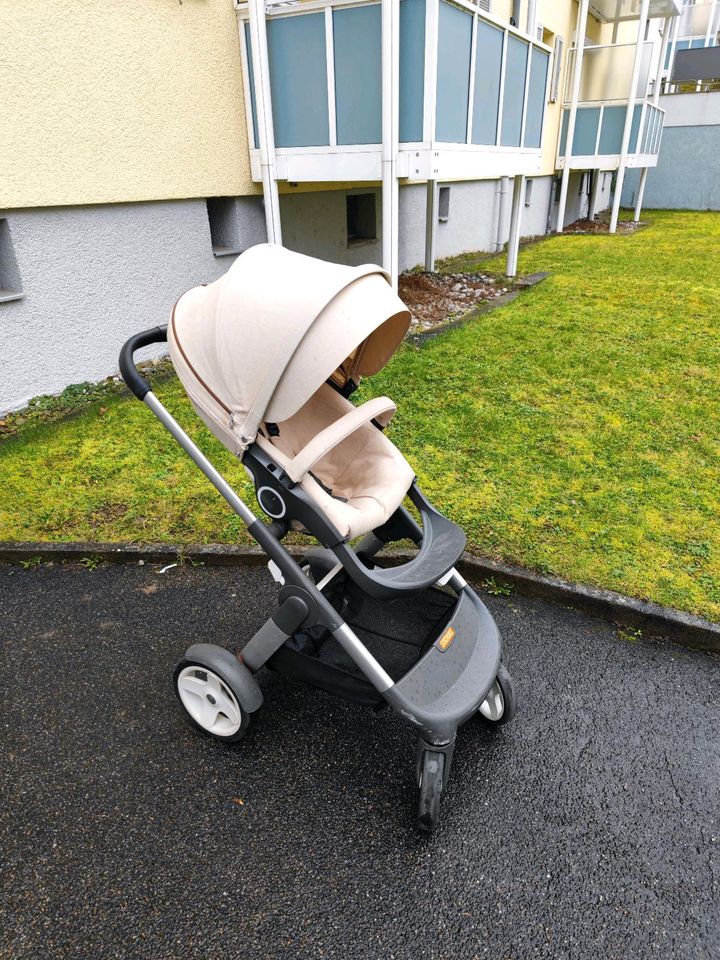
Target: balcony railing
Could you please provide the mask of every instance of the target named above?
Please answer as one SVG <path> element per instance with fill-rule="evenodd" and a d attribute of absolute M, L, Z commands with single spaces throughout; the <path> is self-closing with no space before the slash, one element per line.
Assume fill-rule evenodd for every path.
<path fill-rule="evenodd" d="M 585 45 L 583 51 L 582 71 L 578 98 L 580 102 L 596 102 L 628 100 L 629 79 L 632 74 L 636 43 L 622 44 Z M 647 96 L 653 52 L 653 41 L 647 41 L 643 43 L 637 87 L 634 94 L 636 98 L 641 99 Z M 568 52 L 568 61 L 564 102 L 569 103 L 576 52 L 576 47 L 571 47 Z"/>
<path fill-rule="evenodd" d="M 613 169 L 618 166 L 621 158 L 623 134 L 627 107 L 627 101 L 623 104 L 611 103 L 583 104 L 578 106 L 571 154 L 567 161 L 573 169 Z M 628 167 L 644 167 L 656 165 L 663 130 L 664 110 L 646 99 L 634 102 L 631 128 L 626 161 Z M 569 115 L 569 108 L 564 108 L 557 159 L 558 167 L 564 167 Z"/>
<path fill-rule="evenodd" d="M 476 177 L 538 172 L 548 80 L 549 48 L 492 17 L 467 0 L 400 0 L 399 33 L 399 176 L 419 177 Z M 266 21 L 270 85 L 278 176 L 297 181 L 380 179 L 382 127 L 381 3 L 364 0 L 305 0 L 268 7 Z M 259 180 L 258 136 L 250 33 L 245 4 L 237 3 L 248 106 L 253 176 Z"/>

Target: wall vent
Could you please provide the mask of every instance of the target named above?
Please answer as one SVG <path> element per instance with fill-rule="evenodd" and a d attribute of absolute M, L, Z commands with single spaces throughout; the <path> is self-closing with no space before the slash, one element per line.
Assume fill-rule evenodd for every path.
<path fill-rule="evenodd" d="M 489 14 L 492 13 L 491 4 L 491 0 L 475 0 L 476 4 L 480 9 Z"/>
<path fill-rule="evenodd" d="M 450 206 L 450 186 L 443 186 L 439 188 L 438 195 L 438 220 L 441 222 L 446 222 L 449 220 Z"/>
<path fill-rule="evenodd" d="M 554 46 L 552 75 L 549 101 L 554 104 L 558 99 L 564 46 L 564 42 L 562 37 L 556 35 Z"/>

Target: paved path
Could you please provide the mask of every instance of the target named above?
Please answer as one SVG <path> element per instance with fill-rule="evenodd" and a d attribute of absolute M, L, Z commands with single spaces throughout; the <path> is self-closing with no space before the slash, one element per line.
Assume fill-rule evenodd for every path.
<path fill-rule="evenodd" d="M 689 960 L 720 957 L 720 663 L 707 655 L 620 637 L 605 623 L 539 602 L 501 598 L 488 601 L 506 636 L 506 658 L 518 687 L 519 713 L 513 725 L 492 737 L 480 725 L 463 728 L 438 834 L 429 843 L 413 833 L 412 731 L 388 711 L 372 713 L 266 676 L 266 714 L 235 750 L 202 738 L 185 727 L 171 691 L 171 668 L 189 642 L 208 638 L 233 647 L 269 614 L 275 591 L 265 571 L 176 568 L 160 576 L 156 567 L 102 567 L 0 568 L 0 627 L 3 649 L 2 702 L 0 956 L 5 960 L 103 960 L 107 958 L 201 960 L 366 960 L 586 958 Z"/>

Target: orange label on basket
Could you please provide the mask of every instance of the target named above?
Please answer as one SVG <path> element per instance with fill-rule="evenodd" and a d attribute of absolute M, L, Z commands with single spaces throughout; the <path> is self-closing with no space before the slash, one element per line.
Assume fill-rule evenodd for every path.
<path fill-rule="evenodd" d="M 455 629 L 450 625 L 441 636 L 437 642 L 437 646 L 443 651 L 447 650 L 447 649 L 453 641 L 456 635 Z"/>

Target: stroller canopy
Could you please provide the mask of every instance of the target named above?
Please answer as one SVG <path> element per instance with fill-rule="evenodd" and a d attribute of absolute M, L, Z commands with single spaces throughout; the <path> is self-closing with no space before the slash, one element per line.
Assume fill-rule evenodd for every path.
<path fill-rule="evenodd" d="M 168 333 L 171 357 L 179 377 L 199 415 L 226 446 L 240 454 L 254 439 L 263 421 L 282 422 L 296 413 L 331 375 L 339 385 L 379 371 L 395 353 L 409 327 L 410 313 L 391 288 L 387 274 L 375 264 L 356 267 L 333 264 L 265 243 L 251 248 L 239 256 L 225 275 L 213 283 L 191 289 L 176 303 Z"/>

